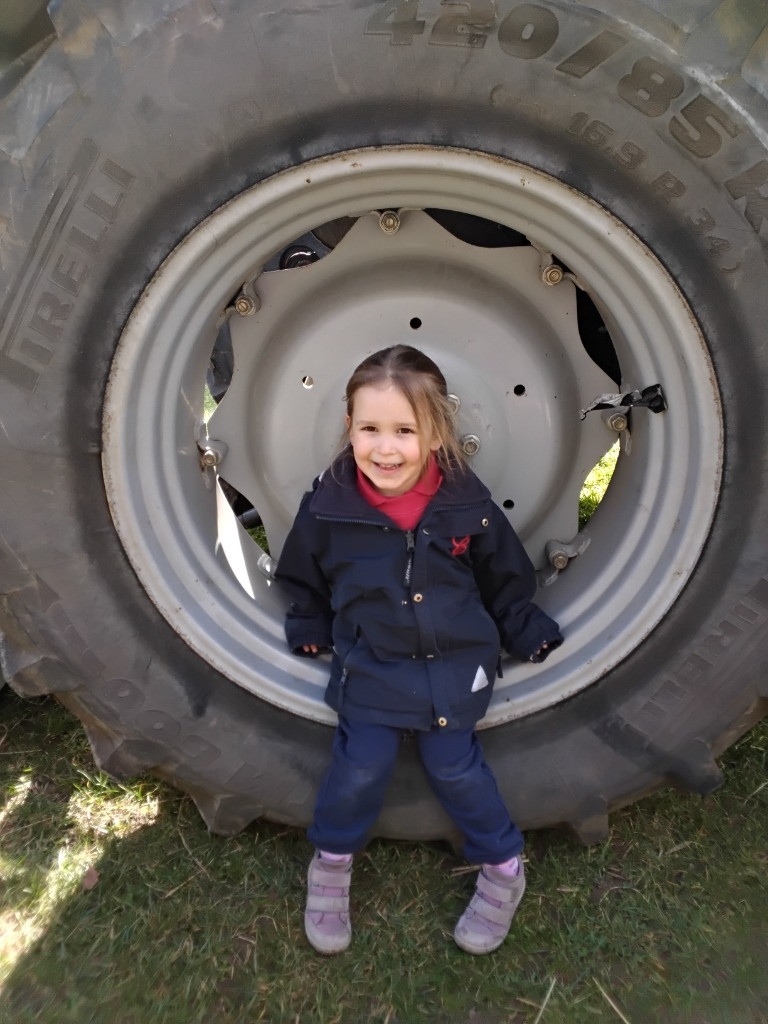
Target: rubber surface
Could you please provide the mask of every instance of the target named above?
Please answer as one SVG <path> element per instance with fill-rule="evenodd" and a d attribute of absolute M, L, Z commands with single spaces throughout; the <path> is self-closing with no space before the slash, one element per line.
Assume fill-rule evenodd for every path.
<path fill-rule="evenodd" d="M 149 767 L 193 796 L 212 830 L 233 833 L 261 814 L 292 824 L 306 824 L 330 747 L 330 732 L 254 699 L 198 660 L 157 614 L 130 569 L 113 529 L 103 491 L 100 457 L 103 388 L 121 327 L 149 277 L 194 224 L 243 188 L 302 160 L 353 147 L 410 142 L 481 149 L 535 166 L 602 203 L 636 232 L 667 267 L 692 306 L 710 348 L 726 415 L 725 479 L 712 534 L 694 576 L 666 619 L 632 656 L 602 681 L 557 708 L 484 733 L 484 747 L 517 822 L 525 828 L 569 823 L 586 842 L 605 834 L 608 812 L 667 782 L 706 793 L 720 781 L 714 758 L 765 711 L 768 661 L 768 470 L 760 452 L 766 429 L 768 286 L 768 86 L 764 78 L 768 15 L 762 5 L 621 2 L 581 8 L 570 3 L 318 3 L 288 7 L 221 0 L 115 3 L 110 10 L 84 0 L 63 0 L 49 12 L 58 36 L 4 100 L 0 131 L 0 223 L 3 263 L 0 345 L 0 440 L 4 485 L 0 494 L 0 616 L 3 673 L 19 693 L 55 693 L 84 722 L 100 765 L 119 776 Z M 451 829 L 428 790 L 408 741 L 376 833 L 405 838 L 451 838 Z"/>

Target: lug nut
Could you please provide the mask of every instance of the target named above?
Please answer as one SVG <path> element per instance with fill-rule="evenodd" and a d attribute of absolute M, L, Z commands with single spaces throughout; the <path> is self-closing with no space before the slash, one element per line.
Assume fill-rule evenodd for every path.
<path fill-rule="evenodd" d="M 379 216 L 379 225 L 382 231 L 387 234 L 393 234 L 397 232 L 401 225 L 400 215 L 395 210 L 385 210 Z"/>
<path fill-rule="evenodd" d="M 569 565 L 569 560 L 578 556 L 586 550 L 590 542 L 589 536 L 585 533 L 581 533 L 569 543 L 556 540 L 551 540 L 546 543 L 546 556 L 549 563 L 558 573 L 562 571 Z"/>
<path fill-rule="evenodd" d="M 458 396 L 454 394 L 447 394 L 447 401 L 454 415 L 458 413 L 461 407 L 461 402 Z"/>
<path fill-rule="evenodd" d="M 553 551 L 549 553 L 549 562 L 554 568 L 560 571 L 564 570 L 567 566 L 569 561 L 568 555 L 563 551 Z"/>
<path fill-rule="evenodd" d="M 251 296 L 241 293 L 236 299 L 234 303 L 235 310 L 241 317 L 249 316 L 255 313 L 260 306 L 260 300 L 252 298 Z"/>
<path fill-rule="evenodd" d="M 207 446 L 202 450 L 201 457 L 201 463 L 204 468 L 208 469 L 212 469 L 218 466 L 224 458 L 229 447 L 223 442 L 209 442 Z"/>
<path fill-rule="evenodd" d="M 625 431 L 628 427 L 628 419 L 626 413 L 613 411 L 606 414 L 604 420 L 608 428 L 618 433 Z"/>
<path fill-rule="evenodd" d="M 293 269 L 308 266 L 318 261 L 319 257 L 318 254 L 308 247 L 298 245 L 287 248 L 282 254 L 279 263 L 281 269 Z"/>
<path fill-rule="evenodd" d="M 461 447 L 464 453 L 469 456 L 475 455 L 480 449 L 480 440 L 476 435 L 470 434 L 461 436 L 460 441 Z"/>
<path fill-rule="evenodd" d="M 556 264 L 550 264 L 541 271 L 541 278 L 544 283 L 550 286 L 554 286 L 562 282 L 564 275 L 563 269 Z"/>

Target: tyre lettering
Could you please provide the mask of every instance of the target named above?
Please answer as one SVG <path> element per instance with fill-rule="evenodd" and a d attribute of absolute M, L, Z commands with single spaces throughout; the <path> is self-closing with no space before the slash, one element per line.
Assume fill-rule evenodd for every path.
<path fill-rule="evenodd" d="M 0 316 L 0 377 L 24 391 L 34 392 L 52 356 L 79 293 L 103 244 L 106 234 L 119 215 L 128 191 L 135 179 L 133 174 L 110 159 L 99 160 L 99 149 L 92 140 L 86 139 L 79 146 L 63 179 L 55 190 L 31 243 L 17 282 Z M 85 193 L 89 181 L 92 187 Z"/>
<path fill-rule="evenodd" d="M 685 85 L 684 79 L 669 67 L 650 57 L 643 57 L 636 61 L 630 73 L 619 80 L 617 90 L 619 97 L 627 103 L 647 116 L 656 117 L 666 113 L 672 101 L 683 92 Z"/>
<path fill-rule="evenodd" d="M 74 248 L 92 258 L 97 257 L 101 251 L 108 230 L 107 226 L 102 226 L 96 236 L 87 232 L 76 226 L 73 226 L 68 233 L 67 240 Z"/>
<path fill-rule="evenodd" d="M 657 720 L 665 717 L 669 714 L 678 711 L 682 703 L 688 696 L 688 690 L 679 684 L 671 680 L 666 680 L 649 701 L 644 704 L 640 710 L 640 714 Z"/>
<path fill-rule="evenodd" d="M 597 148 L 605 147 L 611 136 L 615 133 L 613 128 L 604 122 L 597 120 L 589 120 L 589 114 L 579 113 L 573 119 L 567 131 L 571 134 L 577 135 L 581 134 L 585 141 Z M 637 145 L 630 140 L 621 144 L 612 154 L 613 159 L 626 168 L 632 170 L 638 167 L 646 158 L 647 154 Z"/>
<path fill-rule="evenodd" d="M 34 353 L 24 353 L 32 359 L 22 359 L 16 340 L 29 305 L 32 301 L 46 262 L 55 246 L 98 158 L 98 150 L 94 142 L 88 139 L 81 143 L 70 164 L 63 180 L 55 190 L 32 241 L 16 285 L 0 315 L 0 375 L 14 385 L 28 392 L 33 392 L 40 378 L 40 362 L 46 363 L 48 359 L 36 359 Z"/>
<path fill-rule="evenodd" d="M 614 129 L 600 120 L 592 120 L 585 128 L 583 132 L 583 136 L 586 141 L 597 148 L 601 148 L 605 146 L 609 140 L 610 136 L 614 134 Z"/>
<path fill-rule="evenodd" d="M 578 135 L 582 130 L 589 120 L 590 116 L 588 113 L 582 112 L 578 112 L 573 118 L 570 125 L 567 130 L 571 134 Z"/>
<path fill-rule="evenodd" d="M 91 192 L 85 202 L 85 207 L 93 212 L 110 225 L 114 222 L 125 199 L 128 189 L 121 191 L 114 191 L 108 196 L 95 192 Z M 107 159 L 101 168 L 101 172 L 114 181 L 117 180 L 110 171 L 117 166 Z M 131 181 L 134 176 L 130 175 Z M 111 165 L 108 171 L 107 166 Z"/>
<path fill-rule="evenodd" d="M 739 268 L 741 262 L 732 258 L 733 243 L 719 236 L 710 233 L 717 225 L 709 211 L 700 209 L 697 215 L 687 218 L 687 222 L 695 233 L 702 236 L 707 253 L 724 273 L 731 273 Z M 567 129 L 568 133 L 582 138 L 594 148 L 605 149 L 615 132 L 612 126 L 590 117 L 589 113 L 579 112 L 572 117 Z M 687 188 L 683 182 L 670 172 L 665 171 L 650 182 L 651 189 L 667 203 L 686 194 Z M 626 141 L 614 150 L 607 150 L 618 163 L 630 170 L 637 169 L 648 155 L 632 141 Z"/>
<path fill-rule="evenodd" d="M 646 158 L 646 153 L 639 146 L 632 142 L 625 142 L 614 152 L 613 156 L 616 161 L 629 170 L 633 170 L 639 166 Z"/>
<path fill-rule="evenodd" d="M 60 253 L 49 275 L 49 280 L 69 295 L 76 298 L 90 271 L 90 266 L 72 258 Z"/>
<path fill-rule="evenodd" d="M 413 43 L 414 36 L 422 34 L 425 29 L 425 21 L 418 19 L 418 0 L 395 0 L 395 2 L 387 3 L 368 20 L 365 30 L 365 34 L 389 35 L 391 45 L 408 45 Z"/>
<path fill-rule="evenodd" d="M 697 94 L 669 118 L 668 131 L 678 144 L 691 155 L 703 160 L 720 152 L 724 140 L 736 138 L 743 131 L 727 113 L 703 94 Z M 652 57 L 642 55 L 617 82 L 618 97 L 645 116 L 655 118 L 668 113 L 673 102 L 684 92 L 687 80 L 670 66 Z M 509 56 L 529 60 L 547 55 L 559 35 L 559 20 L 547 6 L 528 3 L 514 6 L 498 25 L 498 44 Z M 492 23 L 491 10 L 496 8 L 490 0 L 442 0 L 443 5 L 464 6 L 468 14 L 440 15 L 427 40 L 431 43 L 484 47 Z M 384 4 L 366 23 L 365 33 L 389 35 L 391 44 L 412 44 L 416 35 L 424 35 L 427 23 L 419 17 L 419 0 L 393 0 Z M 556 72 L 579 80 L 622 50 L 629 39 L 606 28 L 555 65 Z M 768 197 L 758 190 L 768 182 L 768 161 L 762 161 L 725 183 L 734 199 L 746 198 L 744 214 L 749 225 L 759 234 L 764 220 L 768 219 Z M 622 166 L 632 171 L 646 160 L 646 153 L 634 143 L 624 142 L 615 150 L 605 149 Z M 652 187 L 668 201 L 683 195 L 686 187 L 668 175 L 656 179 Z M 499 84 L 490 91 L 490 103 L 495 106 L 522 102 Z M 568 130 L 574 135 L 590 121 L 588 115 L 576 114 Z M 717 238 L 708 248 L 718 260 L 727 251 Z M 740 262 L 719 268 L 729 273 L 739 268 Z M 528 105 L 535 114 L 542 108 Z"/>
<path fill-rule="evenodd" d="M 716 630 L 707 637 L 701 646 L 700 655 L 702 651 L 704 656 L 709 656 L 713 663 L 735 642 L 743 637 L 744 630 L 743 626 L 738 626 L 728 619 L 724 619 L 718 626 Z"/>
<path fill-rule="evenodd" d="M 722 147 L 722 136 L 712 125 L 711 121 L 720 126 L 733 139 L 740 133 L 739 127 L 718 107 L 703 95 L 699 95 L 681 109 L 679 117 L 673 115 L 669 124 L 670 133 L 683 147 L 696 156 L 704 158 L 714 155 Z M 689 122 L 687 127 L 683 121 Z"/>
<path fill-rule="evenodd" d="M 700 208 L 698 212 L 698 216 L 690 216 L 686 218 L 688 224 L 696 234 L 704 235 L 715 227 L 716 223 L 710 212 L 704 208 Z"/>
<path fill-rule="evenodd" d="M 513 9 L 500 24 L 498 31 L 498 41 L 501 48 L 508 55 L 528 60 L 537 58 L 548 52 L 554 44 L 559 34 L 559 24 L 556 17 L 549 9 L 533 4 L 523 4 Z"/>
<path fill-rule="evenodd" d="M 52 356 L 52 350 L 44 345 L 38 343 L 26 337 L 22 339 L 19 348 L 20 352 L 26 356 L 40 367 L 46 367 Z"/>
<path fill-rule="evenodd" d="M 556 70 L 573 77 L 580 79 L 616 53 L 626 44 L 627 39 L 610 30 L 605 30 L 570 56 L 556 66 Z"/>
<path fill-rule="evenodd" d="M 677 143 L 691 155 L 705 159 L 719 152 L 725 138 L 735 139 L 743 131 L 724 110 L 702 94 L 697 94 L 669 119 L 668 130 Z M 629 71 L 618 80 L 617 93 L 622 100 L 644 115 L 653 118 L 664 115 L 686 87 L 686 79 L 666 64 L 650 56 L 643 56 L 636 60 Z M 510 56 L 529 60 L 544 56 L 551 49 L 559 34 L 559 20 L 547 6 L 528 3 L 515 6 L 502 20 L 498 30 L 498 41 L 502 50 Z M 467 7 L 468 14 L 441 15 L 434 25 L 428 41 L 432 43 L 483 47 L 494 20 L 495 6 L 491 0 L 442 0 L 442 5 Z M 412 44 L 415 36 L 425 33 L 426 21 L 419 18 L 419 0 L 393 0 L 384 4 L 366 23 L 365 33 L 389 35 L 391 44 Z M 572 78 L 580 79 L 623 49 L 628 40 L 618 33 L 605 29 L 557 64 L 555 70 Z M 758 234 L 768 215 L 768 198 L 756 190 L 766 182 L 767 161 L 760 161 L 756 166 L 727 182 L 735 199 L 747 196 L 746 220 Z M 623 166 L 634 170 L 645 158 L 643 151 L 626 143 L 611 155 Z M 500 86 L 496 86 L 490 93 L 492 104 L 498 105 Z M 664 185 L 675 191 L 670 181 Z"/>
<path fill-rule="evenodd" d="M 464 7 L 467 13 L 451 13 L 440 16 L 434 26 L 429 39 L 430 44 L 483 48 L 487 38 L 487 30 L 493 28 L 496 18 L 496 9 L 494 0 L 441 0 L 441 6 Z"/>
<path fill-rule="evenodd" d="M 665 171 L 652 181 L 650 183 L 652 189 L 662 198 L 664 202 L 669 202 L 673 199 L 683 196 L 687 191 L 687 186 L 674 175 L 671 172 Z"/>
<path fill-rule="evenodd" d="M 732 249 L 731 243 L 720 237 L 712 235 L 713 236 L 706 236 L 704 240 L 708 254 L 715 260 L 721 263 L 721 268 L 726 271 L 735 269 L 738 267 L 726 267 L 722 265 L 722 261 Z"/>
<path fill-rule="evenodd" d="M 49 340 L 54 342 L 58 341 L 73 303 L 59 300 L 55 295 L 49 292 L 43 292 L 37 303 L 29 322 L 29 328 Z"/>

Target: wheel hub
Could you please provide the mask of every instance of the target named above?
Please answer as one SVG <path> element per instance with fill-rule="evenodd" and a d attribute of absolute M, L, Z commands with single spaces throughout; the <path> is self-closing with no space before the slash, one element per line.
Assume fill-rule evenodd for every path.
<path fill-rule="evenodd" d="M 422 211 L 404 211 L 397 233 L 382 234 L 377 214 L 362 217 L 331 254 L 300 271 L 263 273 L 254 284 L 260 301 L 258 313 L 230 320 L 235 371 L 229 389 L 208 423 L 209 443 L 225 443 L 229 452 L 217 468 L 222 477 L 252 503 L 262 517 L 272 555 L 278 555 L 303 493 L 338 452 L 346 381 L 357 364 L 367 354 L 397 343 L 412 343 L 437 360 L 460 404 L 456 426 L 478 474 L 512 510 L 510 517 L 534 560 L 542 565 L 547 539 L 570 539 L 577 531 L 578 494 L 586 475 L 615 440 L 598 416 L 579 424 L 578 411 L 595 395 L 613 388 L 613 383 L 588 357 L 578 336 L 574 285 L 568 280 L 554 291 L 541 281 L 539 252 L 532 247 L 485 250 L 457 240 Z"/>

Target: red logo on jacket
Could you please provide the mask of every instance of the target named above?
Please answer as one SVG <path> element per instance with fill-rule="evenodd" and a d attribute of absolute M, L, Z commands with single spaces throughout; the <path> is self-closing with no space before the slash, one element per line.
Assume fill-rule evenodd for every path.
<path fill-rule="evenodd" d="M 467 552 L 470 541 L 470 536 L 468 535 L 459 539 L 453 537 L 451 538 L 452 544 L 452 556 L 459 556 Z"/>

